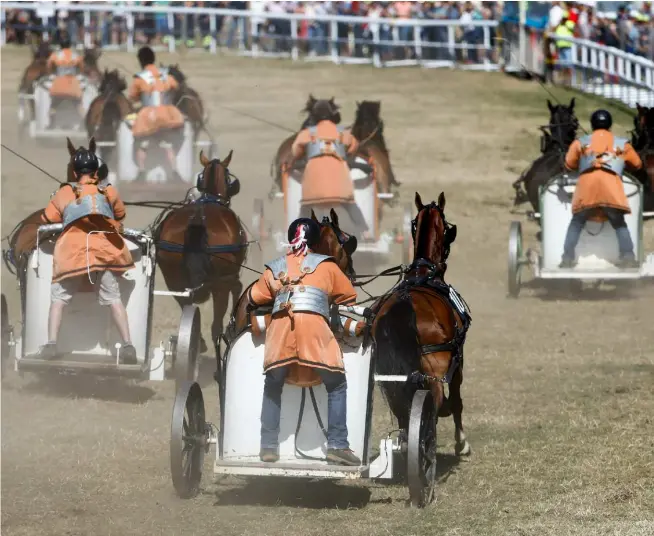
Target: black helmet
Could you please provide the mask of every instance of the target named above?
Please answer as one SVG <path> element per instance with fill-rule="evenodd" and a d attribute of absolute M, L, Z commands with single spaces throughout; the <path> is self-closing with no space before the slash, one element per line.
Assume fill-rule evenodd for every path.
<path fill-rule="evenodd" d="M 313 219 L 307 218 L 300 218 L 293 221 L 289 227 L 287 235 L 289 244 L 295 240 L 299 226 L 304 226 L 305 239 L 308 247 L 311 248 L 318 244 L 320 237 L 320 226 Z"/>
<path fill-rule="evenodd" d="M 148 46 L 144 46 L 139 49 L 137 55 L 138 59 L 142 68 L 155 62 L 155 55 L 152 49 Z"/>
<path fill-rule="evenodd" d="M 607 130 L 611 128 L 612 124 L 612 117 L 610 113 L 605 110 L 601 109 L 594 112 L 591 117 L 590 121 L 592 130 L 603 129 Z"/>
<path fill-rule="evenodd" d="M 95 154 L 88 150 L 81 148 L 74 154 L 72 163 L 74 172 L 79 175 L 95 173 L 99 168 L 99 161 Z"/>
<path fill-rule="evenodd" d="M 338 110 L 339 106 L 335 104 L 333 97 L 331 100 L 317 100 L 313 105 L 311 111 L 312 119 L 317 123 L 324 120 L 329 120 L 336 124 L 339 124 L 341 120 L 340 112 Z"/>

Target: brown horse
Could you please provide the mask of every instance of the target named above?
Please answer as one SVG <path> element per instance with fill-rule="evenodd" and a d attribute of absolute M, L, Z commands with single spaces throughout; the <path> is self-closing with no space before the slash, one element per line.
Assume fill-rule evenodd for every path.
<path fill-rule="evenodd" d="M 213 310 L 212 337 L 215 342 L 223 333 L 223 318 L 227 310 L 229 293 L 235 303 L 243 290 L 239 275 L 241 267 L 246 261 L 248 245 L 246 234 L 239 218 L 229 207 L 231 197 L 238 193 L 239 186 L 237 180 L 230 181 L 229 165 L 232 157 L 231 151 L 225 160 L 214 159 L 210 160 L 200 153 L 200 161 L 203 167 L 199 186 L 202 196 L 195 201 L 171 210 L 155 228 L 154 237 L 157 248 L 157 261 L 169 290 L 182 292 L 186 289 L 193 289 L 192 297 L 188 298 L 176 298 L 180 306 L 203 303 L 213 296 Z M 201 352 L 206 351 L 207 347 L 203 339 L 201 343 Z"/>
<path fill-rule="evenodd" d="M 123 93 L 128 88 L 125 79 L 119 74 L 118 70 L 109 71 L 105 69 L 99 89 L 99 94 L 91 103 L 85 119 L 86 128 L 89 137 L 93 137 L 102 142 L 116 142 L 118 129 L 121 122 L 127 115 L 133 112 L 133 106 Z M 113 154 L 113 148 L 107 147 L 101 152 L 104 162 L 110 162 Z"/>
<path fill-rule="evenodd" d="M 48 74 L 47 62 L 52 52 L 49 42 L 42 42 L 36 47 L 32 48 L 33 57 L 31 62 L 25 70 L 22 77 L 18 90 L 20 94 L 29 95 L 33 95 L 36 81 Z M 31 112 L 29 117 L 35 117 L 34 100 L 29 100 L 27 104 Z M 21 113 L 24 114 L 24 106 L 21 102 Z"/>
<path fill-rule="evenodd" d="M 178 89 L 173 93 L 172 98 L 173 102 L 179 109 L 190 121 L 196 138 L 201 130 L 204 129 L 206 120 L 204 107 L 200 95 L 186 83 L 186 77 L 179 68 L 178 64 L 173 64 L 168 67 L 168 73 L 178 82 Z"/>
<path fill-rule="evenodd" d="M 441 192 L 437 202 L 424 206 L 417 192 L 414 200 L 419 213 L 412 223 L 414 242 L 414 259 L 400 284 L 372 306 L 374 317 L 371 333 L 374 344 L 374 357 L 378 374 L 405 376 L 412 378 L 406 384 L 384 383 L 382 389 L 403 433 L 409 428 L 409 411 L 418 381 L 431 391 L 435 408 L 434 414 L 441 416 L 453 415 L 455 426 L 456 454 L 467 455 L 471 450 L 464 433 L 462 422 L 462 402 L 460 390 L 463 377 L 463 347 L 470 320 L 469 313 L 462 300 L 444 280 L 450 246 L 456 237 L 456 227 L 448 223 L 444 215 L 445 197 Z M 427 447 L 432 449 L 432 463 L 435 463 L 435 436 L 433 444 Z M 449 398 L 445 398 L 444 383 L 449 383 Z"/>
<path fill-rule="evenodd" d="M 85 48 L 83 55 L 83 67 L 82 72 L 93 85 L 98 86 L 102 83 L 102 74 L 98 65 L 98 58 L 102 55 L 102 51 L 98 48 Z"/>
<path fill-rule="evenodd" d="M 332 209 L 330 213 L 331 220 L 325 217 L 322 222 L 319 222 L 314 212 L 311 213 L 311 217 L 320 227 L 321 231 L 318 245 L 313 249 L 317 253 L 334 257 L 340 269 L 352 280 L 356 275 L 352 261 L 352 256 L 356 249 L 357 243 L 356 238 L 341 230 L 336 212 Z M 253 281 L 244 291 L 234 306 L 230 323 L 227 333 L 228 341 L 232 340 L 250 325 L 247 295 L 250 288 L 257 282 Z"/>

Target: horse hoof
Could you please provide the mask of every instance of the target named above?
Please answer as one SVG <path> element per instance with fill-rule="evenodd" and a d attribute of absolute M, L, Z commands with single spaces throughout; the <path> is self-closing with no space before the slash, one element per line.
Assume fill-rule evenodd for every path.
<path fill-rule="evenodd" d="M 457 456 L 470 456 L 472 452 L 471 449 L 470 444 L 466 441 L 468 440 L 465 440 L 461 442 L 457 442 L 455 446 L 455 452 Z"/>

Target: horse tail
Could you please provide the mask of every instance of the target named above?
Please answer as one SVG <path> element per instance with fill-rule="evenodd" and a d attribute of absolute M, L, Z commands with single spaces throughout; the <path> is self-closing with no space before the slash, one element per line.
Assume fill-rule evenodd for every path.
<path fill-rule="evenodd" d="M 421 355 L 419 337 L 416 320 L 416 315 L 410 295 L 401 297 L 382 315 L 378 319 L 375 331 L 375 337 L 376 355 L 375 359 L 377 373 L 387 375 L 408 375 L 420 369 L 420 361 Z"/>
<path fill-rule="evenodd" d="M 199 210 L 194 215 L 190 222 L 185 234 L 183 253 L 183 266 L 187 280 L 189 281 L 190 288 L 196 289 L 205 284 L 209 277 L 211 269 L 212 260 L 211 255 L 208 250 L 208 236 L 207 229 Z"/>

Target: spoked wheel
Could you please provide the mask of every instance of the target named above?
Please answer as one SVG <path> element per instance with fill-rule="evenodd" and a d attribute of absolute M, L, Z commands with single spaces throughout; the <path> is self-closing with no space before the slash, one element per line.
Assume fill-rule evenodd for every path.
<path fill-rule="evenodd" d="M 174 375 L 178 388 L 183 381 L 196 381 L 198 377 L 199 367 L 198 353 L 201 342 L 201 336 L 200 332 L 201 326 L 200 311 L 197 305 L 188 305 L 183 308 L 176 345 L 176 352 L 174 364 Z"/>
<path fill-rule="evenodd" d="M 5 295 L 3 293 L 0 298 L 1 330 L 0 378 L 5 378 L 6 365 L 9 359 L 10 345 L 10 334 L 11 328 L 9 324 L 8 311 L 8 307 Z"/>
<path fill-rule="evenodd" d="M 408 265 L 412 260 L 413 247 L 412 230 L 412 213 L 411 206 L 407 206 L 404 211 L 403 215 L 402 234 L 403 239 L 402 244 L 402 264 Z"/>
<path fill-rule="evenodd" d="M 205 410 L 202 392 L 200 387 L 196 382 L 186 381 L 180 384 L 175 397 L 171 426 L 170 461 L 171 473 L 174 487 L 178 496 L 185 499 L 194 497 L 198 493 L 201 480 L 205 453 L 209 444 L 209 437 L 205 420 Z"/>
<path fill-rule="evenodd" d="M 414 394 L 411 409 L 408 435 L 407 464 L 407 471 L 410 500 L 413 507 L 422 508 L 432 502 L 436 485 L 436 440 L 437 410 L 431 392 L 427 390 L 419 390 Z"/>
<path fill-rule="evenodd" d="M 522 245 L 522 234 L 520 222 L 514 221 L 510 224 L 509 236 L 508 259 L 508 285 L 509 295 L 514 298 L 518 297 L 521 284 L 521 276 L 520 272 L 523 252 Z"/>

